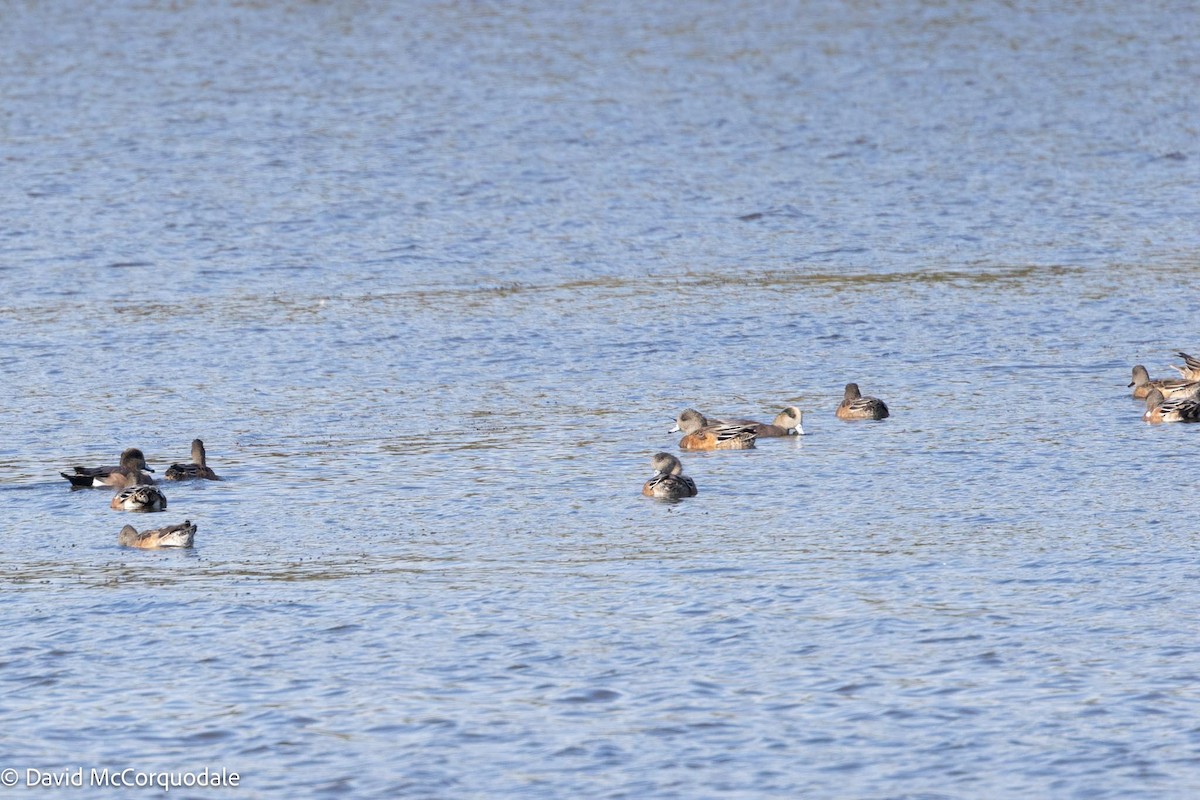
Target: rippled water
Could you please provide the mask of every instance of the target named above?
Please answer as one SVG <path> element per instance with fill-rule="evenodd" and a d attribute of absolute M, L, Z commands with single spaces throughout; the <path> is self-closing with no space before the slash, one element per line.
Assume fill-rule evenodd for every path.
<path fill-rule="evenodd" d="M 1200 792 L 1193 491 L 1191 426 L 1146 426 L 1125 385 L 1134 362 L 1165 375 L 1174 349 L 1200 351 L 1196 328 L 1200 201 L 1198 14 L 1185 3 L 1034 5 L 847 2 L 500 5 L 440 3 L 9 4 L 0 10 L 0 342 L 0 465 L 9 472 L 0 556 L 0 769 L 239 770 L 238 797 L 1191 797 Z M 671 505 L 640 497 L 654 451 L 676 448 L 671 419 L 683 408 L 765 419 L 790 402 L 805 409 L 805 438 L 763 441 L 756 451 L 682 455 L 700 496 Z M 71 491 L 56 473 L 74 463 L 112 463 L 123 446 L 140 446 L 160 474 L 198 435 L 223 483 L 168 485 L 169 512 L 135 517 L 109 510 L 104 491 Z M 200 524 L 193 552 L 136 552 L 115 546 L 120 525 L 158 526 L 188 518 Z M 842 424 L 832 411 L 850 379 L 892 406 L 885 423 Z"/>

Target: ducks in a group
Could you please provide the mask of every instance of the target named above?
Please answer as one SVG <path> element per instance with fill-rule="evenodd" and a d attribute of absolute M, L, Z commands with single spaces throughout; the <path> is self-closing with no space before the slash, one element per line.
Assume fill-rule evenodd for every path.
<path fill-rule="evenodd" d="M 682 465 L 679 459 L 669 453 L 659 452 L 652 457 L 651 462 L 655 475 L 645 482 L 642 490 L 644 495 L 661 499 L 678 499 L 695 496 L 697 492 L 696 484 L 691 478 L 682 474 Z"/>
<path fill-rule="evenodd" d="M 1132 381 L 1128 386 L 1133 388 L 1132 398 L 1145 400 L 1142 418 L 1145 422 L 1153 424 L 1166 423 L 1200 423 L 1200 360 L 1180 351 L 1175 353 L 1185 361 L 1184 366 L 1171 366 L 1180 373 L 1181 378 L 1169 378 L 1151 379 L 1145 366 L 1139 363 L 1132 368 Z"/>
<path fill-rule="evenodd" d="M 143 450 L 132 446 L 122 452 L 119 465 L 114 467 L 88 467 L 76 466 L 73 473 L 61 472 L 74 488 L 91 487 L 105 487 L 115 490 L 110 501 L 110 508 L 121 511 L 138 512 L 161 512 L 166 510 L 169 501 L 148 473 L 153 471 L 147 465 Z M 118 533 L 118 545 L 144 549 L 172 547 L 192 548 L 197 525 L 186 519 L 182 524 L 139 532 L 131 525 L 127 525 Z M 193 479 L 221 480 L 207 465 L 203 440 L 195 439 L 192 443 L 192 463 L 172 464 L 163 479 L 175 481 Z"/>
<path fill-rule="evenodd" d="M 181 524 L 173 525 L 158 529 L 147 530 L 139 533 L 131 524 L 123 527 L 118 536 L 118 544 L 122 546 L 145 549 L 172 548 L 192 548 L 198 525 L 186 520 Z"/>
<path fill-rule="evenodd" d="M 675 426 L 669 432 L 684 432 L 684 437 L 680 440 L 679 447 L 684 450 L 737 450 L 754 448 L 758 435 L 755 429 L 755 425 L 710 423 L 700 412 L 689 408 L 681 412 L 677 418 Z"/>
<path fill-rule="evenodd" d="M 836 417 L 845 420 L 881 420 L 887 418 L 890 414 L 886 404 L 878 398 L 867 396 L 863 396 L 857 383 L 848 383 L 845 387 L 842 401 L 836 409 Z"/>
<path fill-rule="evenodd" d="M 128 448 L 121 453 L 119 466 L 111 467 L 74 467 L 74 473 L 61 472 L 60 475 L 68 480 L 73 487 L 106 487 L 119 489 L 140 484 L 153 485 L 154 479 L 141 471 L 153 472 L 147 465 L 142 451 L 137 448 Z"/>
<path fill-rule="evenodd" d="M 180 463 L 173 464 L 165 471 L 164 480 L 179 481 L 196 479 L 221 480 L 206 463 L 206 451 L 202 440 L 194 439 L 191 446 L 191 454 L 192 462 L 184 464 Z"/>
<path fill-rule="evenodd" d="M 743 450 L 756 448 L 757 438 L 797 436 L 804 434 L 802 410 L 795 406 L 787 406 L 779 412 L 770 424 L 739 418 L 711 418 L 692 408 L 685 409 L 677 416 L 675 425 L 669 432 L 681 432 L 685 434 L 679 442 L 680 449 L 689 451 L 710 450 Z M 681 475 L 682 467 L 677 459 L 665 452 L 659 452 L 651 459 L 657 474 L 643 485 L 643 494 L 648 496 L 674 498 L 695 495 L 695 486 L 691 479 Z M 845 385 L 843 400 L 836 410 L 836 416 L 843 419 L 863 419 L 882 420 L 890 415 L 885 403 L 877 398 L 862 396 L 857 383 Z"/>

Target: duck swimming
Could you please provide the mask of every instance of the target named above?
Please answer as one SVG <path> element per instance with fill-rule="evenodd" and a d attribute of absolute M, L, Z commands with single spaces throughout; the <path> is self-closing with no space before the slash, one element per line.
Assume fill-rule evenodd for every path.
<path fill-rule="evenodd" d="M 679 459 L 667 452 L 659 452 L 652 457 L 651 464 L 657 473 L 644 484 L 642 491 L 643 495 L 663 499 L 676 499 L 695 496 L 698 488 L 690 477 L 682 475 L 682 465 Z"/>
<path fill-rule="evenodd" d="M 179 463 L 173 464 L 165 471 L 164 480 L 178 481 L 197 479 L 220 480 L 213 470 L 206 465 L 206 452 L 202 440 L 194 439 L 191 446 L 191 453 L 192 463 Z"/>
<path fill-rule="evenodd" d="M 139 484 L 154 485 L 154 479 L 141 471 L 154 472 L 146 464 L 142 451 L 137 448 L 128 448 L 121 454 L 119 467 L 97 467 L 93 468 L 76 466 L 73 474 L 63 472 L 59 474 L 68 480 L 73 487 L 99 487 L 122 488 Z"/>
<path fill-rule="evenodd" d="M 140 533 L 131 525 L 124 526 L 118 535 L 118 544 L 122 546 L 146 549 L 153 549 L 173 547 L 182 548 L 192 548 L 197 526 L 186 519 L 182 524 L 169 526 L 159 529 L 146 530 Z"/>
<path fill-rule="evenodd" d="M 135 485 L 125 489 L 114 495 L 110 505 L 112 509 L 139 512 L 156 512 L 165 510 L 167 506 L 167 499 L 159 489 L 151 485 Z"/>
<path fill-rule="evenodd" d="M 876 397 L 862 396 L 857 383 L 849 383 L 845 387 L 843 400 L 836 409 L 836 417 L 845 420 L 881 420 L 888 417 L 890 413 L 885 403 Z"/>
<path fill-rule="evenodd" d="M 685 435 L 680 441 L 679 446 L 683 450 L 754 449 L 757 435 L 754 424 L 722 424 L 711 422 L 701 414 L 693 409 L 686 409 L 678 415 L 675 427 L 668 432 L 684 431 Z"/>

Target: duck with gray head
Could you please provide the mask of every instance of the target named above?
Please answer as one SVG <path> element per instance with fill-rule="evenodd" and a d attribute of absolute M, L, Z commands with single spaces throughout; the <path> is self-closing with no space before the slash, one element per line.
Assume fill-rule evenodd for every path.
<path fill-rule="evenodd" d="M 656 473 L 644 484 L 642 492 L 644 496 L 672 500 L 695 496 L 698 488 L 690 477 L 682 475 L 682 465 L 679 459 L 667 452 L 659 452 L 652 457 L 651 464 Z"/>
<path fill-rule="evenodd" d="M 1191 423 L 1200 422 L 1200 398 L 1192 397 L 1178 397 L 1167 400 L 1158 389 L 1152 389 L 1146 399 L 1146 410 L 1142 418 L 1147 422 L 1156 424 L 1161 423 L 1180 422 Z"/>
<path fill-rule="evenodd" d="M 797 406 L 788 406 L 781 410 L 775 417 L 771 423 L 762 423 L 746 419 L 729 419 L 711 420 L 714 424 L 723 425 L 734 425 L 753 426 L 756 434 L 760 438 L 781 437 L 805 434 L 802 425 L 803 413 Z"/>
<path fill-rule="evenodd" d="M 722 424 L 711 422 L 699 412 L 689 408 L 681 412 L 677 418 L 675 426 L 669 432 L 684 432 L 685 436 L 680 440 L 679 447 L 685 450 L 737 450 L 754 448 L 758 435 L 755 431 L 755 425 L 731 424 Z"/>
<path fill-rule="evenodd" d="M 1127 385 L 1133 388 L 1132 398 L 1142 399 L 1147 397 L 1151 391 L 1157 389 L 1166 398 L 1193 396 L 1200 394 L 1200 381 L 1190 380 L 1182 378 L 1171 378 L 1151 379 L 1145 366 L 1139 364 L 1132 367 L 1132 381 Z"/>

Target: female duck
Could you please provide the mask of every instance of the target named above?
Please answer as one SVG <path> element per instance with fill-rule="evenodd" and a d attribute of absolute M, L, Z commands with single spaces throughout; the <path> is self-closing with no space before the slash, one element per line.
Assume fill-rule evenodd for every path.
<path fill-rule="evenodd" d="M 837 417 L 844 420 L 881 420 L 889 416 L 889 411 L 885 403 L 876 397 L 862 396 L 857 383 L 848 383 L 844 390 L 844 398 L 837 408 L 836 413 Z"/>
<path fill-rule="evenodd" d="M 202 440 L 194 439 L 191 446 L 191 453 L 192 463 L 183 464 L 179 463 L 173 464 L 168 468 L 164 475 L 165 480 L 177 481 L 197 479 L 220 480 L 213 470 L 206 465 L 206 452 Z"/>
<path fill-rule="evenodd" d="M 798 407 L 788 406 L 776 415 L 772 423 L 768 424 L 744 419 L 722 420 L 714 420 L 714 424 L 725 425 L 748 425 L 753 426 L 758 437 L 780 437 L 798 435 L 804 435 L 802 424 L 803 413 Z"/>
<path fill-rule="evenodd" d="M 1200 422 L 1200 399 L 1193 397 L 1178 397 L 1165 401 L 1163 395 L 1158 389 L 1152 389 L 1146 399 L 1146 409 L 1143 418 L 1146 422 L 1154 423 L 1175 422 Z"/>
<path fill-rule="evenodd" d="M 143 484 L 150 485 L 154 484 L 153 478 L 140 471 L 153 472 L 146 464 L 142 451 L 137 448 L 129 448 L 121 453 L 120 466 L 91 468 L 78 466 L 74 467 L 75 474 L 61 472 L 62 477 L 66 478 L 74 487 L 100 487 L 105 486 L 119 489 L 134 485 Z"/>
<path fill-rule="evenodd" d="M 653 456 L 650 463 L 657 473 L 644 484 L 642 492 L 645 496 L 671 500 L 694 496 L 698 493 L 694 481 L 689 477 L 682 475 L 682 465 L 678 458 L 666 452 L 659 452 Z"/>
<path fill-rule="evenodd" d="M 169 547 L 192 548 L 197 526 L 186 519 L 182 524 L 169 526 L 159 529 L 147 530 L 140 533 L 131 525 L 124 526 L 118 535 L 118 544 L 122 546 L 146 549 L 153 549 Z"/>
<path fill-rule="evenodd" d="M 1194 396 L 1200 393 L 1200 381 L 1190 380 L 1182 378 L 1171 378 L 1151 379 L 1145 366 L 1139 364 L 1132 368 L 1132 380 L 1129 386 L 1133 388 L 1133 398 L 1138 399 L 1146 398 L 1152 390 L 1157 389 L 1162 393 L 1165 399 L 1176 397 Z"/>
<path fill-rule="evenodd" d="M 681 439 L 679 445 L 681 449 L 688 450 L 743 449 L 754 449 L 757 436 L 754 425 L 710 423 L 702 414 L 692 409 L 686 409 L 678 415 L 675 427 L 670 432 L 684 432 L 685 436 Z"/>
<path fill-rule="evenodd" d="M 167 506 L 167 500 L 161 491 L 151 485 L 134 485 L 116 494 L 110 504 L 112 509 L 139 512 L 156 512 L 165 510 Z"/>

